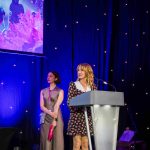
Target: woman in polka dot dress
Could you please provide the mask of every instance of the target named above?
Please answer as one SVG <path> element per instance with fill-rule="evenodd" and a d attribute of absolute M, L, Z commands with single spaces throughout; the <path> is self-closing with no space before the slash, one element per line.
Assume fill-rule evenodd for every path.
<path fill-rule="evenodd" d="M 69 107 L 70 109 L 70 118 L 68 123 L 68 127 L 67 134 L 73 136 L 73 150 L 80 150 L 80 148 L 83 150 L 88 150 L 88 141 L 86 125 L 84 111 L 85 110 L 81 107 Z M 89 91 L 97 89 L 96 88 L 96 86 L 94 84 L 94 76 L 92 68 L 89 64 L 83 63 L 84 64 L 79 64 L 77 68 L 77 74 L 78 78 L 76 82 L 70 82 L 68 94 L 68 106 L 69 104 L 69 103 L 72 98 Z M 93 130 L 91 112 L 89 107 L 87 111 L 88 113 L 88 117 L 89 123 L 90 133 L 93 134 Z"/>

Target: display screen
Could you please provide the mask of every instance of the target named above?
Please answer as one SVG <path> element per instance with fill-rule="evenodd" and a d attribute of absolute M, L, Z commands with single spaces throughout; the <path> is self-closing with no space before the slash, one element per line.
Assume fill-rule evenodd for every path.
<path fill-rule="evenodd" d="M 38 53 L 41 54 L 43 53 L 43 1 L 45 0 L 0 0 L 0 49 L 5 50 L 10 50 L 24 52 Z"/>

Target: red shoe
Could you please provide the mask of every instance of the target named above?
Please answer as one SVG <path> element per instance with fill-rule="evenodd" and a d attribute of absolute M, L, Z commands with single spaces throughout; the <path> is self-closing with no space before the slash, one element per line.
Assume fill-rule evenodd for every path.
<path fill-rule="evenodd" d="M 48 136 L 48 140 L 51 141 L 53 137 L 53 132 L 54 134 L 53 130 L 54 132 L 54 126 L 52 125 L 50 125 Z"/>

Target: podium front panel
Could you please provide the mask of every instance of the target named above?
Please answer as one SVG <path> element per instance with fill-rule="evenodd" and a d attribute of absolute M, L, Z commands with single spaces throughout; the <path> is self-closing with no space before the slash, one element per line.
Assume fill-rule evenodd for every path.
<path fill-rule="evenodd" d="M 96 150 L 116 150 L 117 132 L 118 126 L 119 108 L 120 107 L 113 107 L 109 105 L 102 106 L 100 105 L 96 105 L 92 106 L 92 115 L 93 119 L 94 135 L 95 144 Z"/>

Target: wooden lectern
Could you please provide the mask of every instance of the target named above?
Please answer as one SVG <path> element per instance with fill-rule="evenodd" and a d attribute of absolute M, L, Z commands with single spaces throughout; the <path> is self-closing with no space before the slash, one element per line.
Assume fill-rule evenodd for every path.
<path fill-rule="evenodd" d="M 95 146 L 96 150 L 116 150 L 117 136 L 118 128 L 119 108 L 119 107 L 124 105 L 124 93 L 122 92 L 106 91 L 102 91 L 94 90 L 96 91 L 92 91 L 84 93 L 73 98 L 70 102 L 70 106 L 83 107 L 84 107 L 84 111 L 85 115 L 87 130 L 89 142 L 89 146 L 90 150 L 92 150 L 92 147 L 90 134 L 88 121 L 87 112 L 87 108 L 85 108 L 91 106 L 92 119 L 93 123 L 94 135 Z"/>

